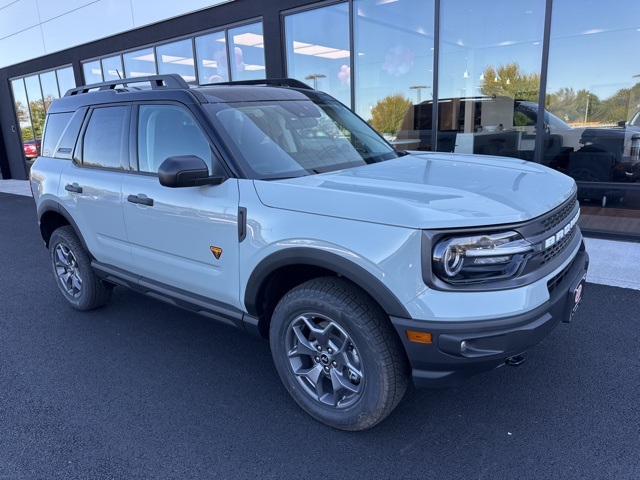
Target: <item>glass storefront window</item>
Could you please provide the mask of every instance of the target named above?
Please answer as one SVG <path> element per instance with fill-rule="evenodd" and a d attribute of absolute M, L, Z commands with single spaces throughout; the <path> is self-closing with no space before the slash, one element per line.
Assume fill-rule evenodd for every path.
<path fill-rule="evenodd" d="M 350 34 L 349 7 L 347 3 L 343 3 L 291 15 L 285 16 L 285 28 L 287 63 L 287 75 L 307 83 L 315 88 L 326 92 L 338 99 L 347 106 L 351 106 L 351 99 L 350 88 L 352 76 L 350 69 Z"/>
<path fill-rule="evenodd" d="M 195 39 L 198 62 L 199 84 L 208 84 L 221 82 L 225 82 L 229 80 L 229 71 L 226 46 L 225 32 L 222 31 L 198 37 Z"/>
<path fill-rule="evenodd" d="M 40 74 L 40 81 L 42 89 L 43 100 L 44 100 L 45 111 L 48 111 L 50 104 L 54 100 L 60 97 L 59 92 L 57 79 L 55 71 L 52 71 Z"/>
<path fill-rule="evenodd" d="M 99 60 L 92 61 L 83 63 L 83 72 L 85 84 L 86 85 L 97 83 L 99 83 L 103 81 L 101 64 Z"/>
<path fill-rule="evenodd" d="M 124 71 L 122 65 L 122 60 L 120 55 L 116 55 L 111 57 L 102 59 L 102 70 L 104 78 L 104 81 L 116 80 L 120 79 L 124 77 Z"/>
<path fill-rule="evenodd" d="M 60 95 L 63 97 L 68 90 L 76 87 L 75 78 L 74 74 L 73 67 L 67 67 L 56 70 Z"/>
<path fill-rule="evenodd" d="M 45 109 L 45 103 L 43 100 L 41 87 L 38 74 L 24 78 L 32 125 L 35 138 L 39 149 L 39 143 L 41 139 L 46 116 Z"/>
<path fill-rule="evenodd" d="M 124 54 L 123 57 L 125 72 L 125 77 L 135 77 L 155 75 L 157 74 L 155 60 L 155 56 L 153 48 L 144 49 Z"/>
<path fill-rule="evenodd" d="M 509 156 L 534 161 L 536 108 L 539 93 L 545 6 L 545 0 L 526 0 L 515 2 L 511 0 L 460 0 L 455 2 L 441 2 L 441 19 L 440 58 L 438 84 L 438 118 L 437 151 L 444 151 Z M 425 129 L 430 128 L 434 102 L 424 101 L 414 109 L 414 128 L 420 132 L 417 140 L 421 149 L 434 149 Z"/>
<path fill-rule="evenodd" d="M 185 81 L 191 83 L 196 82 L 193 48 L 191 39 L 188 39 L 156 47 L 156 52 L 158 59 L 158 70 L 160 74 L 176 73 L 182 76 Z"/>
<path fill-rule="evenodd" d="M 12 80 L 11 83 L 13 93 L 15 110 L 19 125 L 21 138 L 23 143 L 24 154 L 27 160 L 32 161 L 37 157 L 37 150 L 34 133 L 32 126 L 28 100 L 25 86 L 23 78 L 16 80 Z"/>
<path fill-rule="evenodd" d="M 411 106 L 432 98 L 431 87 L 433 82 L 434 0 L 403 0 L 395 2 L 381 2 L 377 0 L 354 0 L 355 75 L 355 111 L 363 118 L 369 121 L 377 131 L 402 148 L 402 141 L 395 138 Z M 405 141 L 410 135 L 405 131 Z"/>
<path fill-rule="evenodd" d="M 640 3 L 633 0 L 612 0 L 605 3 L 588 2 L 581 5 L 579 15 L 567 2 L 554 2 L 553 6 L 545 106 L 549 115 L 562 120 L 563 128 L 555 128 L 551 122 L 547 126 L 549 141 L 545 142 L 543 162 L 573 177 L 578 183 L 578 196 L 582 206 L 581 227 L 589 229 L 631 233 L 640 231 L 640 106 L 640 65 L 628 47 L 640 43 Z"/>
<path fill-rule="evenodd" d="M 229 54 L 232 80 L 240 80 L 261 79 L 266 77 L 264 49 L 264 41 L 262 23 L 256 23 L 249 25 L 243 26 L 229 30 Z"/>

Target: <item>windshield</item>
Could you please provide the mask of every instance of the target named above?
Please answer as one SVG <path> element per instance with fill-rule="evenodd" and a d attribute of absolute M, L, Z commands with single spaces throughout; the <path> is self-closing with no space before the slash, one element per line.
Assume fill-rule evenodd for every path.
<path fill-rule="evenodd" d="M 337 101 L 289 100 L 246 102 L 206 105 L 211 117 L 230 147 L 239 159 L 250 178 L 261 179 L 287 178 L 334 171 L 396 158 L 398 154 L 373 130 L 366 123 Z"/>

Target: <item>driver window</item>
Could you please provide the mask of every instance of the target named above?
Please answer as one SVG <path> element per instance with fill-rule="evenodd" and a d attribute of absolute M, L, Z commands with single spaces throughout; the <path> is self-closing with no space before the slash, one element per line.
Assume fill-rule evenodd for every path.
<path fill-rule="evenodd" d="M 157 173 L 159 166 L 169 157 L 176 156 L 195 155 L 205 161 L 211 174 L 212 168 L 212 154 L 210 146 L 206 138 L 190 114 L 183 108 L 173 105 L 141 105 L 139 109 L 138 132 L 138 171 Z"/>

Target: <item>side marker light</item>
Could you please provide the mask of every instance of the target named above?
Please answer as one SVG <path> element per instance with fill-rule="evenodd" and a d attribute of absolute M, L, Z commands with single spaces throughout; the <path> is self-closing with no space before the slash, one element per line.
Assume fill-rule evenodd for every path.
<path fill-rule="evenodd" d="M 421 332 L 406 330 L 406 334 L 408 339 L 413 342 L 419 343 L 432 344 L 432 334 L 427 332 Z"/>

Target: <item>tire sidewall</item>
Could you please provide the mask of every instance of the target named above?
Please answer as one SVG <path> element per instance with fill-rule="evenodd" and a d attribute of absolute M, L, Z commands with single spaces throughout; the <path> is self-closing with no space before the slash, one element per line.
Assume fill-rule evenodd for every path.
<path fill-rule="evenodd" d="M 95 288 L 95 277 L 90 262 L 90 258 L 82 246 L 76 234 L 72 231 L 70 227 L 61 227 L 52 234 L 49 245 L 50 261 L 56 284 L 66 300 L 73 307 L 80 310 L 87 310 L 92 300 L 91 296 L 92 292 Z M 61 244 L 65 245 L 73 254 L 76 260 L 82 281 L 82 286 L 80 295 L 76 297 L 71 296 L 66 290 L 57 274 L 55 265 L 56 257 L 56 247 Z"/>
<path fill-rule="evenodd" d="M 352 312 L 338 301 L 330 296 L 305 291 L 305 298 L 293 298 L 288 293 L 277 306 L 272 319 L 270 337 L 271 352 L 277 370 L 286 388 L 294 399 L 305 411 L 318 420 L 333 427 L 350 430 L 360 429 L 359 425 L 369 423 L 372 415 L 379 411 L 384 401 L 384 373 L 376 357 L 379 349 L 366 333 L 366 329 Z M 299 383 L 289 363 L 286 353 L 287 349 L 286 340 L 289 327 L 298 316 L 307 313 L 322 314 L 337 323 L 350 337 L 361 359 L 364 382 L 363 392 L 355 404 L 343 409 L 337 409 L 322 404 L 307 393 Z"/>

